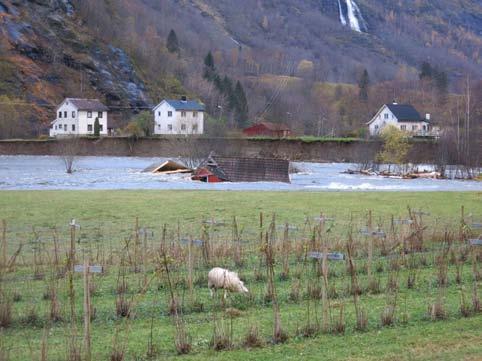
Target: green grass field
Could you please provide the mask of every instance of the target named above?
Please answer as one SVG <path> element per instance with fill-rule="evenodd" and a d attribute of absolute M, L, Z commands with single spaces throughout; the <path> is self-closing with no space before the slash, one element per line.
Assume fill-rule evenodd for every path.
<path fill-rule="evenodd" d="M 146 352 L 152 324 L 152 338 L 156 351 L 152 359 L 223 360 L 480 360 L 482 356 L 482 313 L 477 313 L 463 318 L 459 311 L 462 293 L 470 305 L 474 284 L 480 296 L 482 289 L 473 279 L 474 260 L 469 257 L 460 262 L 460 283 L 456 283 L 457 263 L 447 261 L 448 284 L 444 287 L 437 286 L 440 235 L 447 229 L 457 234 L 463 205 L 467 222 L 480 222 L 482 215 L 482 193 L 340 193 L 145 191 L 23 191 L 19 192 L 0 192 L 0 219 L 6 219 L 9 257 L 21 241 L 24 245 L 16 269 L 4 275 L 2 290 L 6 297 L 18 296 L 11 304 L 12 322 L 0 335 L 0 360 L 8 354 L 10 360 L 39 360 L 43 336 L 47 346 L 48 360 L 66 360 L 70 329 L 67 279 L 53 277 L 54 271 L 65 266 L 65 253 L 69 240 L 68 222 L 74 217 L 81 227 L 77 234 L 77 258 L 80 263 L 84 254 L 89 254 L 98 263 L 105 262 L 106 274 L 93 276 L 95 291 L 91 299 L 97 315 L 92 322 L 92 351 L 94 360 L 109 359 L 114 344 L 125 351 L 125 360 L 148 360 Z M 350 217 L 355 228 L 365 225 L 367 210 L 373 210 L 373 223 L 388 231 L 389 218 L 408 218 L 407 206 L 430 213 L 424 216 L 426 252 L 417 256 L 417 281 L 413 288 L 407 288 L 408 262 L 394 250 L 385 258 L 377 247 L 374 252 L 373 275 L 380 283 L 381 293 L 368 292 L 366 240 L 356 233 L 357 250 L 355 259 L 360 285 L 364 290 L 359 301 L 367 313 L 368 326 L 365 332 L 355 330 L 356 316 L 344 262 L 330 262 L 330 286 L 338 291 L 330 296 L 332 322 L 337 318 L 340 304 L 344 306 L 346 330 L 343 335 L 319 332 L 313 337 L 304 337 L 298 333 L 309 321 L 313 324 L 321 319 L 321 300 L 309 296 L 307 288 L 319 281 L 311 261 L 301 260 L 296 253 L 308 245 L 312 233 L 305 224 L 306 219 L 312 219 L 321 213 L 335 219 L 328 233 L 323 233 L 333 251 L 344 252 Z M 230 328 L 230 319 L 220 308 L 218 300 L 210 298 L 206 283 L 207 270 L 199 249 L 194 250 L 194 304 L 186 285 L 186 246 L 176 248 L 178 226 L 182 236 L 202 237 L 202 219 L 213 219 L 226 222 L 226 226 L 208 227 L 207 232 L 217 250 L 212 257 L 214 264 L 237 270 L 250 290 L 250 296 L 234 295 L 228 298 L 227 305 L 240 311 L 240 316 L 232 319 L 233 349 L 228 351 L 213 351 L 209 346 L 213 331 L 213 316 L 217 317 L 226 328 Z M 284 222 L 297 227 L 290 235 L 289 276 L 281 279 L 282 253 L 278 250 L 275 271 L 275 283 L 279 300 L 282 326 L 289 336 L 287 343 L 275 345 L 268 343 L 272 334 L 273 312 L 271 302 L 265 299 L 266 281 L 256 277 L 259 264 L 258 224 L 260 211 L 265 215 L 265 231 L 274 212 L 276 216 L 278 241 L 282 240 Z M 190 355 L 177 356 L 174 344 L 175 327 L 169 313 L 169 296 L 165 273 L 160 272 L 158 251 L 163 223 L 168 225 L 167 240 L 172 260 L 172 277 L 177 298 L 182 301 L 184 321 L 193 346 Z M 145 238 L 147 267 L 138 273 L 133 272 L 131 260 L 120 268 L 120 259 L 133 257 L 132 242 L 125 246 L 133 233 L 136 216 L 141 227 L 148 227 L 151 233 Z M 131 319 L 115 316 L 119 270 L 125 270 L 128 287 L 125 297 L 135 303 Z M 240 231 L 247 240 L 244 250 L 244 265 L 237 268 L 232 260 L 232 216 L 237 216 Z M 394 326 L 381 326 L 380 316 L 392 294 L 387 284 L 394 276 L 398 282 Z M 247 349 L 241 345 L 248 328 L 255 324 L 266 345 L 258 349 Z M 75 276 L 78 341 L 82 345 L 82 276 Z M 56 288 L 62 322 L 48 321 L 51 303 L 44 295 L 53 284 Z M 427 311 L 429 305 L 441 296 L 446 312 L 445 320 L 432 321 Z M 57 229 L 62 251 L 60 264 L 53 266 L 52 227 Z M 292 292 L 299 281 L 299 299 L 293 299 Z M 392 266 L 394 257 L 402 265 L 399 270 Z M 150 280 L 149 286 L 143 291 L 144 278 Z M 37 279 L 31 278 L 36 271 L 43 275 Z M 454 248 L 455 257 L 459 257 L 459 248 Z M 480 271 L 480 259 L 474 264 Z M 31 264 L 35 255 L 38 265 Z M 409 231 L 397 228 L 400 234 Z"/>
<path fill-rule="evenodd" d="M 260 212 L 270 215 L 276 213 L 279 222 L 301 222 L 308 216 L 315 216 L 322 212 L 327 215 L 347 220 L 353 212 L 356 217 L 365 214 L 368 209 L 373 210 L 375 216 L 407 216 L 407 206 L 430 211 L 432 220 L 439 219 L 444 222 L 458 221 L 462 204 L 468 212 L 481 217 L 482 209 L 482 193 L 464 192 L 428 192 L 422 193 L 396 192 L 325 192 L 321 193 L 303 192 L 221 192 L 199 191 L 15 191 L 0 192 L 0 219 L 5 219 L 15 227 L 47 226 L 58 226 L 65 225 L 74 217 L 79 223 L 123 225 L 134 222 L 134 217 L 139 217 L 142 223 L 152 226 L 156 225 L 160 228 L 163 223 L 172 224 L 178 222 L 186 223 L 199 222 L 204 218 L 212 218 L 228 220 L 234 215 L 238 217 L 241 224 L 256 224 Z"/>

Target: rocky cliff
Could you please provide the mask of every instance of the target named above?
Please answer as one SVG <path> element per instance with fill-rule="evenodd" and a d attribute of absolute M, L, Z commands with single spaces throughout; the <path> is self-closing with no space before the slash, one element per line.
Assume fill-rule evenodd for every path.
<path fill-rule="evenodd" d="M 23 103 L 32 104 L 35 110 L 35 117 L 47 122 L 54 106 L 65 97 L 97 97 L 113 108 L 141 108 L 151 104 L 143 80 L 138 76 L 130 59 L 122 49 L 103 42 L 92 36 L 76 13 L 74 6 L 67 0 L 50 0 L 20 1 L 0 0 L 0 94 L 5 94 Z"/>

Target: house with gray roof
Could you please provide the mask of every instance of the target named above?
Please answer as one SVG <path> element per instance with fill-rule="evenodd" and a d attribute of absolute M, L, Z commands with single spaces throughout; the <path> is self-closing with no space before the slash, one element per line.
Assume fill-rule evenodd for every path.
<path fill-rule="evenodd" d="M 204 130 L 204 114 L 205 108 L 203 104 L 194 100 L 189 100 L 185 97 L 183 97 L 179 100 L 166 99 L 153 108 L 154 116 L 154 134 L 171 135 L 203 134 Z"/>
<path fill-rule="evenodd" d="M 375 136 L 379 135 L 385 127 L 392 125 L 403 131 L 404 131 L 413 136 L 427 136 L 431 134 L 431 127 L 430 114 L 426 114 L 423 118 L 416 109 L 412 105 L 406 104 L 399 104 L 394 102 L 390 104 L 384 104 L 370 121 L 367 123 L 370 135 Z"/>
<path fill-rule="evenodd" d="M 108 108 L 97 99 L 66 98 L 56 109 L 56 117 L 51 123 L 51 127 L 49 131 L 51 137 L 75 136 L 84 135 L 94 135 L 95 125 L 97 119 L 99 123 L 99 134 L 104 136 L 108 134 Z"/>

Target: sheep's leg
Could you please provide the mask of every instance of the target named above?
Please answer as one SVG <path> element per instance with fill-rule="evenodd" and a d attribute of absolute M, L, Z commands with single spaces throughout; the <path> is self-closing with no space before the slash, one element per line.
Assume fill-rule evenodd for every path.
<path fill-rule="evenodd" d="M 211 298 L 214 296 L 214 293 L 212 288 L 208 289 L 210 290 L 210 294 Z"/>

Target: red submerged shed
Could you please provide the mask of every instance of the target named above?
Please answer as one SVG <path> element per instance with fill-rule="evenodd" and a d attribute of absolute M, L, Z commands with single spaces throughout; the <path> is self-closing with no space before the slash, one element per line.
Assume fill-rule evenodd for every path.
<path fill-rule="evenodd" d="M 251 158 L 233 157 L 222 157 L 211 155 L 193 172 L 192 179 L 209 183 L 220 182 L 279 182 L 290 183 L 289 172 L 289 161 L 281 159 Z"/>
<path fill-rule="evenodd" d="M 261 122 L 253 125 L 243 130 L 243 134 L 247 136 L 266 136 L 280 138 L 287 137 L 291 135 L 291 129 L 287 126 L 283 124 L 278 124 L 270 122 Z"/>

